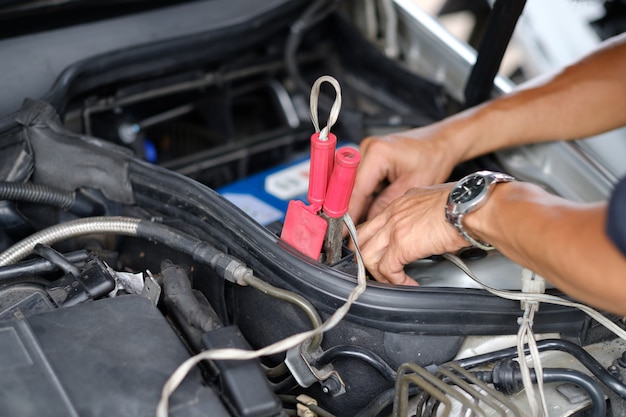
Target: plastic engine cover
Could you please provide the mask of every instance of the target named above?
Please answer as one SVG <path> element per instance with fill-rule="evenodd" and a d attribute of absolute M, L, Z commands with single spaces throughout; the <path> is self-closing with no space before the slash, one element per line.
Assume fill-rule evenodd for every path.
<path fill-rule="evenodd" d="M 161 314 L 147 299 L 138 296 L 126 295 L 115 298 L 96 301 L 5 322 L 0 325 L 0 416 L 82 416 L 154 416 L 162 388 L 168 377 L 190 355 Z M 170 416 L 231 416 L 211 387 L 201 384 L 199 371 L 190 373 L 170 399 Z"/>

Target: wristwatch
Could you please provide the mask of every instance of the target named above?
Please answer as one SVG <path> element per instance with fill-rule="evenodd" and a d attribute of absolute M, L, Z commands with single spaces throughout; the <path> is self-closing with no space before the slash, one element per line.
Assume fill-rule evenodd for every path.
<path fill-rule="evenodd" d="M 508 182 L 515 181 L 514 177 L 503 173 L 490 171 L 479 171 L 475 173 L 467 175 L 456 183 L 450 192 L 445 209 L 446 218 L 460 233 L 471 245 L 486 250 L 490 250 L 494 247 L 487 243 L 477 240 L 467 233 L 463 226 L 462 221 L 465 215 L 474 211 L 481 207 L 487 200 L 495 184 L 503 182 Z"/>

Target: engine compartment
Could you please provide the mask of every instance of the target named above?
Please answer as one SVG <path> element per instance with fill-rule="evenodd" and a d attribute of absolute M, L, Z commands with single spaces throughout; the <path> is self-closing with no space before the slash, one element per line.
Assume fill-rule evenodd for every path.
<path fill-rule="evenodd" d="M 251 210 L 223 197 L 242 183 L 253 196 L 264 198 L 258 187 L 268 176 L 307 161 L 311 131 L 308 103 L 311 83 L 321 74 L 332 74 L 341 82 L 344 105 L 334 131 L 343 143 L 355 144 L 368 135 L 429 124 L 464 107 L 462 102 L 441 83 L 419 75 L 387 56 L 358 30 L 350 3 L 291 1 L 253 10 L 236 24 L 213 28 L 201 34 L 135 46 L 86 59 L 68 67 L 44 97 L 25 100 L 19 111 L 0 120 L 0 178 L 3 182 L 0 216 L 0 345 L 6 346 L 0 409 L 11 415 L 103 415 L 155 415 L 162 388 L 179 364 L 196 353 L 222 348 L 260 349 L 297 333 L 321 326 L 349 297 L 357 282 L 357 266 L 348 248 L 340 262 L 329 266 L 300 254 L 280 240 L 281 221 L 259 222 Z M 435 415 L 442 400 L 436 389 L 454 399 L 456 416 L 474 409 L 427 377 L 423 369 L 451 387 L 461 387 L 490 415 L 524 415 L 522 395 L 512 389 L 503 400 L 486 374 L 467 375 L 474 368 L 493 373 L 493 364 L 513 357 L 521 303 L 497 297 L 472 282 L 457 267 L 438 257 L 410 265 L 411 274 L 424 285 L 414 289 L 371 282 L 336 327 L 285 353 L 273 353 L 260 359 L 203 361 L 173 394 L 168 408 L 171 415 L 277 416 L 294 414 L 298 403 L 321 415 L 356 416 L 387 415 L 413 401 L 411 415 Z M 614 416 L 623 408 L 620 359 L 624 344 L 590 317 L 572 307 L 542 304 L 532 323 L 543 351 L 566 352 L 584 365 L 580 367 L 610 387 L 599 394 L 583 375 L 573 380 L 584 387 L 583 399 L 554 391 L 555 415 L 593 415 L 606 394 Z M 503 289 L 519 289 L 521 268 L 498 254 L 471 252 L 459 255 L 487 282 Z M 492 155 L 458 166 L 451 179 L 481 168 L 508 169 L 507 160 Z M 454 379 L 457 374 L 485 390 L 487 399 Z M 328 112 L 332 92 L 324 89 L 319 111 Z M 42 398 L 30 410 L 23 405 L 37 392 Z M 439 388 L 421 388 L 417 374 Z M 558 373 L 554 387 L 573 381 Z M 498 370 L 516 382 L 515 369 Z M 504 412 L 488 399 L 506 404 Z M 550 287 L 548 294 L 564 296 Z M 621 326 L 621 318 L 608 317 Z"/>

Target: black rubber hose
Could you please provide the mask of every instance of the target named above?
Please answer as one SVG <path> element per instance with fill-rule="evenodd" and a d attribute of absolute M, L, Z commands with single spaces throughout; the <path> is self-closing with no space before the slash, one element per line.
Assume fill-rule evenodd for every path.
<path fill-rule="evenodd" d="M 583 389 L 589 394 L 592 404 L 591 417 L 606 417 L 606 402 L 604 397 L 604 393 L 599 385 L 592 378 L 585 374 L 576 370 L 559 368 L 549 368 L 543 370 L 543 381 L 547 383 L 552 382 L 569 382 Z M 535 371 L 531 368 L 531 377 L 536 383 L 536 376 Z"/>
<path fill-rule="evenodd" d="M 393 403 L 395 395 L 395 386 L 394 388 L 390 388 L 382 392 L 368 403 L 355 417 L 376 417 L 388 407 L 390 407 Z M 408 389 L 408 395 L 411 396 L 416 395 L 420 390 L 419 386 L 411 385 Z"/>
<path fill-rule="evenodd" d="M 34 252 L 38 255 L 54 264 L 66 274 L 71 274 L 75 277 L 79 277 L 81 273 L 79 268 L 63 255 L 51 247 L 50 246 L 38 243 L 34 248 Z"/>
<path fill-rule="evenodd" d="M 104 210 L 101 205 L 89 199 L 82 194 L 71 191 L 62 190 L 40 184 L 9 182 L 2 181 L 0 184 L 0 200 L 7 200 L 43 204 L 61 208 L 82 217 L 92 216 L 102 214 Z"/>
<path fill-rule="evenodd" d="M 241 262 L 223 252 L 211 244 L 189 235 L 182 233 L 174 229 L 158 223 L 142 220 L 137 225 L 136 234 L 140 237 L 156 241 L 170 248 L 192 256 L 194 260 L 198 261 L 211 266 L 221 277 L 231 280 L 233 271 L 235 264 L 243 265 Z"/>
<path fill-rule="evenodd" d="M 374 417 L 379 415 L 379 414 L 393 403 L 395 392 L 395 388 L 391 388 L 382 392 L 369 402 L 355 417 Z"/>
<path fill-rule="evenodd" d="M 558 382 L 565 382 L 573 384 L 585 390 L 590 397 L 592 405 L 591 412 L 591 417 L 606 417 L 606 401 L 604 397 L 604 393 L 600 385 L 589 376 L 579 371 L 573 369 L 557 368 L 543 368 L 543 383 Z M 493 371 L 475 372 L 474 375 L 485 383 L 493 384 L 498 389 L 510 395 L 515 392 L 507 392 L 507 388 L 515 386 L 520 388 L 514 391 L 518 391 L 522 388 L 522 376 L 521 371 L 517 362 L 510 361 L 502 367 L 496 367 Z M 530 369 L 531 380 L 536 383 L 537 379 L 536 370 Z M 501 381 L 506 381 L 506 387 L 497 387 Z"/>
<path fill-rule="evenodd" d="M 23 277 L 29 277 L 36 276 L 58 270 L 59 266 L 47 259 L 34 259 L 6 266 L 0 267 L 0 284 L 3 284 L 7 282 L 13 282 L 17 279 Z M 73 264 L 81 263 L 87 260 L 90 255 L 88 251 L 84 250 L 65 253 L 63 257 L 69 262 Z"/>
<path fill-rule="evenodd" d="M 347 273 L 304 258 L 278 240 L 275 234 L 260 225 L 212 189 L 205 187 L 182 175 L 165 171 L 160 167 L 133 160 L 129 167 L 131 184 L 135 194 L 148 196 L 157 204 L 144 206 L 165 216 L 177 217 L 177 213 L 171 210 L 172 206 L 182 207 L 205 226 L 198 228 L 214 236 L 211 242 L 221 248 L 228 247 L 229 253 L 245 262 L 251 268 L 274 284 L 287 287 L 318 303 L 323 311 L 334 311 L 333 305 L 343 302 L 355 285 Z M 468 335 L 486 332 L 493 335 L 518 331 L 515 321 L 519 315 L 519 304 L 493 296 L 484 290 L 424 287 L 413 289 L 397 288 L 371 283 L 366 292 L 358 299 L 358 311 L 351 309 L 349 315 L 365 325 L 386 331 L 401 332 L 419 332 L 436 335 Z M 557 329 L 565 334 L 576 335 L 580 332 L 580 322 L 584 317 L 584 313 L 569 307 L 545 305 L 535 319 L 535 331 L 547 333 Z M 441 315 L 441 305 L 448 303 L 457 306 L 446 314 Z M 397 319 L 401 311 L 403 319 Z"/>
<path fill-rule="evenodd" d="M 358 359 L 370 365 L 388 380 L 395 383 L 397 372 L 389 365 L 377 354 L 365 348 L 359 346 L 339 345 L 326 350 L 316 361 L 316 365 L 323 366 L 328 364 L 339 358 L 351 358 Z"/>
<path fill-rule="evenodd" d="M 611 374 L 592 356 L 581 347 L 572 342 L 560 339 L 547 339 L 536 342 L 539 351 L 555 350 L 564 352 L 573 356 L 593 374 L 597 378 L 610 389 L 623 399 L 626 399 L 626 385 L 620 381 Z M 481 365 L 510 357 L 517 356 L 517 348 L 509 348 L 455 361 L 462 367 L 468 369 Z M 528 346 L 525 346 L 525 353 L 529 352 Z"/>
<path fill-rule="evenodd" d="M 282 380 L 274 383 L 270 381 L 270 385 L 275 393 L 279 394 L 287 392 L 291 392 L 295 389 L 300 387 L 293 376 L 294 375 L 289 375 Z"/>
<path fill-rule="evenodd" d="M 195 260 L 210 266 L 223 278 L 233 282 L 242 282 L 251 271 L 240 260 L 228 255 L 211 244 L 167 226 L 142 219 L 118 216 L 110 217 L 92 217 L 74 220 L 62 223 L 49 227 L 29 236 L 0 253 L 0 265 L 10 265 L 23 259 L 30 254 L 37 243 L 52 244 L 72 238 L 99 233 L 131 236 L 143 238 L 161 243 L 173 249 L 189 255 Z"/>
<path fill-rule="evenodd" d="M 306 32 L 326 17 L 336 9 L 337 2 L 332 0 L 317 0 L 309 5 L 302 15 L 291 25 L 290 33 L 286 41 L 284 54 L 285 64 L 288 74 L 293 80 L 297 88 L 308 97 L 311 88 L 302 76 L 298 66 L 296 55 L 297 51 Z M 332 103 L 324 96 L 320 96 L 320 106 L 326 106 L 329 110 Z"/>
<path fill-rule="evenodd" d="M 165 299 L 169 301 L 173 308 L 177 309 L 187 322 L 198 329 L 207 332 L 223 326 L 216 313 L 208 306 L 202 306 L 193 294 L 193 290 L 189 279 L 185 271 L 182 267 L 173 264 L 168 260 L 164 260 L 161 264 L 161 272 L 163 280 L 163 287 Z"/>

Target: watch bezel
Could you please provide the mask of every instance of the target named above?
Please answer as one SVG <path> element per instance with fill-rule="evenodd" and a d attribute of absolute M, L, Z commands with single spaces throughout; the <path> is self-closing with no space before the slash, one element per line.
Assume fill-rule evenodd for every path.
<path fill-rule="evenodd" d="M 471 209 L 475 209 L 485 201 L 490 189 L 490 183 L 487 178 L 487 176 L 479 173 L 473 173 L 463 178 L 457 182 L 450 192 L 448 201 L 448 205 L 453 209 L 449 211 L 453 214 L 462 214 Z M 481 179 L 484 181 L 479 192 L 477 193 L 470 199 L 465 201 L 459 201 L 453 197 L 456 191 L 467 184 L 472 182 L 476 179 Z"/>
<path fill-rule="evenodd" d="M 450 191 L 445 210 L 446 218 L 472 246 L 478 247 L 485 250 L 490 250 L 494 248 L 488 243 L 479 241 L 470 236 L 464 228 L 462 222 L 463 216 L 478 209 L 486 202 L 487 198 L 493 189 L 493 185 L 497 183 L 515 181 L 515 178 L 505 173 L 483 170 L 467 175 L 458 181 Z M 467 201 L 459 202 L 453 196 L 457 190 L 477 178 L 485 180 L 480 191 Z"/>

